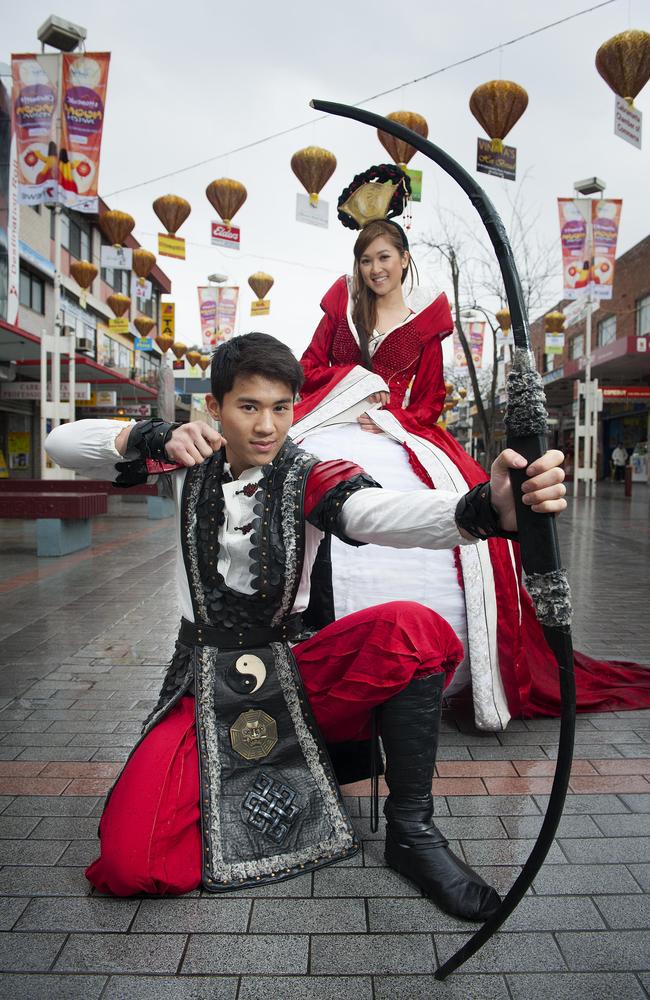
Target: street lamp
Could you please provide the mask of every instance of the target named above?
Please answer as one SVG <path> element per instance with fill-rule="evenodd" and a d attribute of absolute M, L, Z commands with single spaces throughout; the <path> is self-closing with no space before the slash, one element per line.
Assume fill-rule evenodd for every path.
<path fill-rule="evenodd" d="M 46 44 L 63 52 L 73 52 L 78 46 L 85 42 L 87 32 L 85 28 L 63 19 L 55 15 L 50 15 L 38 30 L 37 36 L 42 45 L 42 50 Z"/>
<path fill-rule="evenodd" d="M 225 283 L 228 279 L 228 275 L 223 274 L 219 273 L 215 273 L 207 276 L 207 280 L 211 283 L 217 284 L 221 284 Z"/>

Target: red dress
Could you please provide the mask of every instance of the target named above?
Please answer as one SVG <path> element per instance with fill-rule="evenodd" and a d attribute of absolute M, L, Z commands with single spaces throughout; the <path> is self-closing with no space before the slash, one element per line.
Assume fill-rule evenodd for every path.
<path fill-rule="evenodd" d="M 502 728 L 510 717 L 558 716 L 560 703 L 557 667 L 539 626 L 529 597 L 521 583 L 518 544 L 491 538 L 486 545 L 476 547 L 490 554 L 477 562 L 472 549 L 460 549 L 457 561 L 460 580 L 465 592 L 473 693 L 478 725 L 484 728 Z M 459 493 L 488 478 L 486 473 L 438 422 L 445 396 L 441 341 L 452 332 L 453 322 L 447 298 L 443 294 L 384 337 L 372 357 L 373 372 L 382 378 L 390 392 L 390 404 L 374 415 L 383 430 L 405 448 L 414 474 L 431 488 L 455 483 Z M 348 279 L 340 277 L 322 299 L 323 316 L 302 359 L 306 382 L 295 414 L 296 436 L 309 449 L 309 436 L 302 440 L 302 428 L 314 430 L 319 412 L 331 414 L 340 400 L 339 411 L 364 390 L 344 389 L 360 375 L 361 355 L 350 317 Z M 650 707 L 650 670 L 624 661 L 599 661 L 575 652 L 578 711 L 589 712 Z M 382 475 L 370 470 L 382 483 Z M 344 453 L 337 457 L 355 459 Z M 338 439 L 345 443 L 344 431 Z"/>

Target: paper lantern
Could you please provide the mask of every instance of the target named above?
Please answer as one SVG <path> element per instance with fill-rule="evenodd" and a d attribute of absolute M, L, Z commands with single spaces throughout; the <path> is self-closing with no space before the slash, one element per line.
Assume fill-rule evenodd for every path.
<path fill-rule="evenodd" d="M 291 159 L 291 166 L 292 170 L 308 193 L 310 202 L 315 206 L 318 202 L 318 195 L 336 169 L 337 163 L 336 157 L 329 151 L 320 147 L 310 146 L 295 152 Z"/>
<path fill-rule="evenodd" d="M 565 315 L 560 311 L 552 311 L 544 316 L 545 331 L 548 333 L 560 333 L 564 331 Z"/>
<path fill-rule="evenodd" d="M 158 336 L 155 339 L 156 344 L 158 345 L 164 355 L 172 346 L 174 342 L 174 339 L 172 335 L 168 333 L 163 333 Z"/>
<path fill-rule="evenodd" d="M 493 80 L 477 87 L 470 96 L 469 109 L 491 139 L 491 147 L 494 152 L 503 152 L 503 140 L 525 111 L 528 104 L 528 96 L 523 87 L 511 81 Z"/>
<path fill-rule="evenodd" d="M 275 282 L 272 276 L 263 272 L 257 272 L 248 277 L 248 284 L 256 295 L 258 300 L 264 299 L 266 295 Z"/>
<path fill-rule="evenodd" d="M 209 368 L 211 364 L 211 360 L 212 360 L 210 355 L 201 355 L 199 358 L 198 364 L 204 372 Z"/>
<path fill-rule="evenodd" d="M 397 138 L 381 130 L 376 130 L 379 140 L 396 164 L 405 167 L 417 151 L 414 147 L 403 140 Z M 391 112 L 386 117 L 416 132 L 424 138 L 428 138 L 428 124 L 425 118 L 417 113 L 406 111 Z"/>
<path fill-rule="evenodd" d="M 232 228 L 232 219 L 247 199 L 247 190 L 243 184 L 235 180 L 227 178 L 221 178 L 210 183 L 206 189 L 206 196 L 228 229 Z"/>
<path fill-rule="evenodd" d="M 70 265 L 70 272 L 77 283 L 82 289 L 87 290 L 91 285 L 98 273 L 97 267 L 91 262 L 83 260 L 73 261 Z"/>
<path fill-rule="evenodd" d="M 120 293 L 114 293 L 107 297 L 107 303 L 118 318 L 123 316 L 129 309 L 131 304 L 131 299 L 127 296 Z"/>
<path fill-rule="evenodd" d="M 168 235 L 174 236 L 180 227 L 191 213 L 191 206 L 189 202 L 178 196 L 170 194 L 157 198 L 153 203 L 153 210 L 162 223 L 166 230 Z"/>
<path fill-rule="evenodd" d="M 171 346 L 172 351 L 177 359 L 180 360 L 187 351 L 187 346 L 181 342 L 173 342 Z"/>
<path fill-rule="evenodd" d="M 628 30 L 614 36 L 600 46 L 597 52 L 595 61 L 598 72 L 617 95 L 624 98 L 631 107 L 635 98 L 650 78 L 650 33 L 640 30 Z"/>
<path fill-rule="evenodd" d="M 135 274 L 143 281 L 147 279 L 156 261 L 155 255 L 151 252 L 143 248 L 135 248 L 132 254 L 132 268 Z"/>
<path fill-rule="evenodd" d="M 511 318 L 509 310 L 504 308 L 500 310 L 495 314 L 497 322 L 501 330 L 505 333 L 511 329 Z"/>
<path fill-rule="evenodd" d="M 142 338 L 147 337 L 155 325 L 155 321 L 151 318 L 146 316 L 137 316 L 134 320 L 134 325 Z"/>
<path fill-rule="evenodd" d="M 109 210 L 99 216 L 99 225 L 105 235 L 112 245 L 117 246 L 122 245 L 133 229 L 135 225 L 135 221 L 133 217 L 127 213 L 114 210 Z"/>
<path fill-rule="evenodd" d="M 186 358 L 191 366 L 195 366 L 198 364 L 201 357 L 201 353 L 197 348 L 192 348 L 186 352 Z"/>

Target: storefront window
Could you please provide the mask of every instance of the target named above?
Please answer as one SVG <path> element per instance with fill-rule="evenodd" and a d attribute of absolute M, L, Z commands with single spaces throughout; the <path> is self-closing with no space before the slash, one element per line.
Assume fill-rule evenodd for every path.
<path fill-rule="evenodd" d="M 598 346 L 603 346 L 610 343 L 616 339 L 616 316 L 612 315 L 600 321 L 597 328 L 597 336 Z"/>
<path fill-rule="evenodd" d="M 636 332 L 637 336 L 641 336 L 650 334 L 650 295 L 642 298 L 637 301 L 636 305 L 637 327 Z"/>
<path fill-rule="evenodd" d="M 576 359 L 581 358 L 584 354 L 584 334 L 576 335 L 570 340 L 569 349 L 570 359 Z"/>

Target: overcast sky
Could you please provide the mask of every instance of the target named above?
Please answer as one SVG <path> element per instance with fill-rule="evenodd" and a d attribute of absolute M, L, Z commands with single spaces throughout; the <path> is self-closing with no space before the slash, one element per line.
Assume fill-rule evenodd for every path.
<path fill-rule="evenodd" d="M 619 253 L 650 233 L 650 84 L 636 102 L 645 115 L 645 148 L 640 152 L 613 134 L 614 96 L 594 67 L 595 50 L 607 38 L 629 27 L 650 29 L 649 0 L 621 0 L 414 85 L 410 81 L 591 6 L 588 0 L 549 0 L 543 5 L 520 0 L 400 3 L 380 0 L 364 5 L 334 0 L 326 4 L 248 1 L 229 5 L 160 0 L 154 5 L 123 0 L 21 4 L 0 0 L 6 60 L 12 52 L 37 51 L 36 30 L 51 12 L 87 27 L 87 49 L 112 52 L 99 188 L 111 206 L 134 214 L 137 239 L 155 252 L 159 225 L 150 204 L 166 192 L 182 195 L 192 203 L 192 214 L 179 232 L 188 240 L 187 261 L 158 260 L 172 279 L 177 311 L 177 338 L 189 344 L 199 341 L 196 285 L 218 270 L 243 287 L 240 330 L 259 328 L 280 337 L 299 353 L 306 345 L 319 318 L 319 299 L 338 275 L 351 269 L 353 234 L 337 223 L 336 198 L 355 173 L 388 158 L 371 128 L 343 120 L 318 120 L 308 105 L 312 96 L 352 104 L 395 86 L 398 91 L 364 105 L 382 115 L 402 108 L 425 115 L 431 138 L 473 172 L 477 137 L 484 134 L 467 107 L 474 87 L 497 77 L 514 80 L 529 92 L 529 109 L 505 140 L 517 148 L 519 178 L 526 176 L 522 198 L 537 222 L 541 243 L 558 235 L 556 196 L 572 196 L 572 181 L 597 174 L 607 182 L 607 196 L 624 198 Z M 334 152 L 339 166 L 321 195 L 330 203 L 330 226 L 325 231 L 295 221 L 295 196 L 302 189 L 288 166 L 293 152 L 313 143 Z M 412 243 L 438 231 L 440 209 L 458 211 L 478 233 L 481 224 L 465 195 L 435 166 L 418 154 L 409 165 L 424 171 L 423 202 L 413 207 Z M 240 253 L 210 247 L 210 221 L 217 217 L 204 195 L 206 184 L 224 175 L 244 182 L 249 198 L 235 219 L 243 233 Z M 250 320 L 247 277 L 258 269 L 275 276 L 270 317 Z M 515 184 L 477 174 L 507 222 Z M 447 275 L 435 256 L 425 257 L 416 249 L 422 283 L 448 289 Z M 307 127 L 252 149 L 217 159 L 224 152 L 303 122 Z M 214 162 L 117 194 L 110 194 L 213 156 Z"/>

